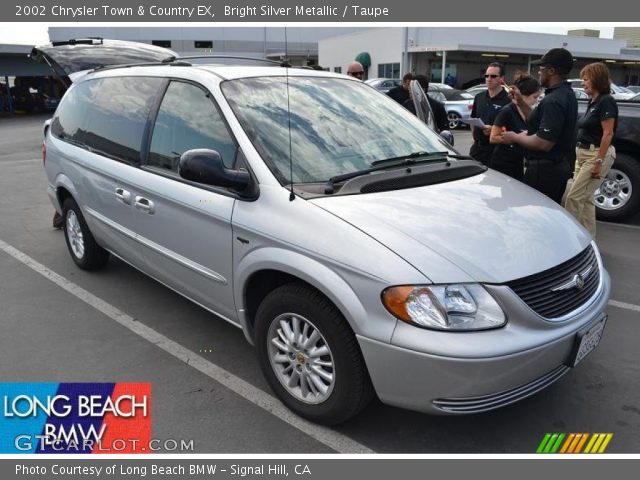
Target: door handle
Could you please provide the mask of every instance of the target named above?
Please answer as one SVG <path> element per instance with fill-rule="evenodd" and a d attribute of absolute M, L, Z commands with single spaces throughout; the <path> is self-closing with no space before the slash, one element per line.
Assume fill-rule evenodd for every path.
<path fill-rule="evenodd" d="M 131 203 L 131 193 L 128 191 L 120 187 L 119 187 L 115 189 L 115 195 L 118 200 L 125 204 L 130 205 Z"/>
<path fill-rule="evenodd" d="M 136 196 L 134 200 L 134 206 L 139 209 L 149 214 L 155 214 L 155 207 L 154 203 L 150 200 L 146 198 L 140 196 Z"/>

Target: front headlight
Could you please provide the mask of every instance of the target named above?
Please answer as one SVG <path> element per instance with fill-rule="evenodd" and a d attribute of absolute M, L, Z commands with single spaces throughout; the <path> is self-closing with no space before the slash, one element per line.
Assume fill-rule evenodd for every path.
<path fill-rule="evenodd" d="M 385 289 L 382 294 L 382 301 L 387 310 L 396 317 L 408 323 L 422 327 L 440 330 L 455 331 L 464 331 L 490 329 L 503 326 L 507 322 L 503 311 L 491 295 L 480 284 L 455 284 L 453 285 L 425 286 L 398 286 Z"/>

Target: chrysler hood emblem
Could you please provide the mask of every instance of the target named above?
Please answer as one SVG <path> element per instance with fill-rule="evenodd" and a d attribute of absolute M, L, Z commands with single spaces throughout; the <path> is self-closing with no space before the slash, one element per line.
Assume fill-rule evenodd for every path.
<path fill-rule="evenodd" d="M 585 286 L 585 281 L 589 278 L 593 271 L 593 264 L 580 273 L 577 273 L 568 281 L 551 289 L 552 292 L 556 292 L 561 291 L 572 289 L 582 290 Z"/>

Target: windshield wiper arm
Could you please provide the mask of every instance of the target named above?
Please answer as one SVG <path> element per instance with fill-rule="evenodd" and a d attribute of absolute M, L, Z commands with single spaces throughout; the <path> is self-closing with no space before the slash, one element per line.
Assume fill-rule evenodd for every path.
<path fill-rule="evenodd" d="M 394 161 L 401 160 L 412 160 L 420 157 L 421 158 L 429 159 L 436 158 L 440 158 L 449 156 L 449 152 L 445 151 L 428 152 L 424 151 L 418 151 L 410 154 L 396 157 L 392 157 L 375 161 L 370 165 L 374 166 Z M 403 162 L 400 164 L 412 163 L 414 162 Z"/>
<path fill-rule="evenodd" d="M 364 175 L 391 167 L 397 166 L 412 165 L 417 163 L 415 159 L 419 157 L 423 158 L 426 160 L 437 158 L 438 159 L 446 159 L 449 153 L 450 152 L 421 152 L 423 151 L 397 157 L 393 157 L 372 162 L 372 167 L 365 169 L 331 177 L 327 182 L 325 186 L 325 194 L 330 194 L 334 193 L 334 184 L 339 183 Z M 397 161 L 401 160 L 400 162 L 391 165 L 387 164 L 392 161 Z"/>

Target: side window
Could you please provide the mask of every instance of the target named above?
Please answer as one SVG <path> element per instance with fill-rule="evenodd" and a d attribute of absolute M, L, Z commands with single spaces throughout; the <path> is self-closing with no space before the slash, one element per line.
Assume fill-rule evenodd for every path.
<path fill-rule="evenodd" d="M 160 106 L 153 131 L 148 160 L 148 165 L 171 170 L 177 173 L 180 156 L 187 150 L 203 148 L 217 151 L 222 157 L 225 166 L 231 167 L 234 162 L 236 151 L 236 145 L 231 137 L 223 120 L 208 93 L 196 86 L 185 82 L 174 81 L 169 86 Z"/>
<path fill-rule="evenodd" d="M 149 114 L 163 82 L 162 78 L 140 77 L 109 77 L 90 83 L 90 94 L 92 103 L 86 120 L 87 124 L 84 143 L 101 153 L 126 162 L 135 163 L 140 162 L 140 150 Z"/>
<path fill-rule="evenodd" d="M 91 81 L 87 81 L 76 85 L 67 92 L 57 110 L 51 124 L 51 132 L 55 137 L 72 141 L 79 142 L 83 141 L 81 137 L 85 127 L 83 124 L 86 117 L 87 111 L 91 104 L 90 89 Z"/>

